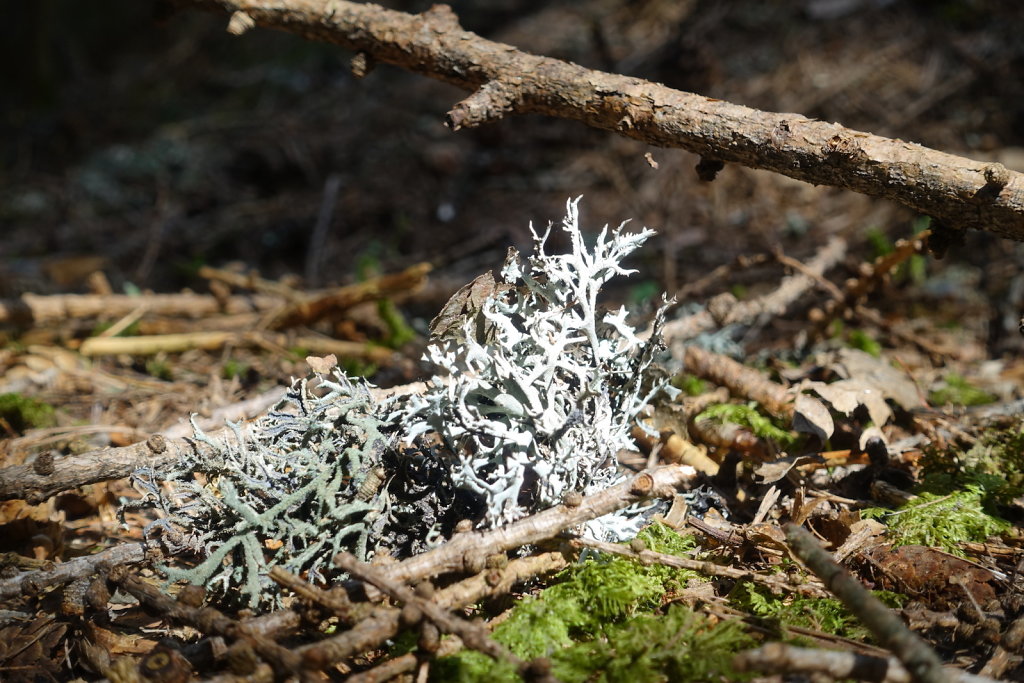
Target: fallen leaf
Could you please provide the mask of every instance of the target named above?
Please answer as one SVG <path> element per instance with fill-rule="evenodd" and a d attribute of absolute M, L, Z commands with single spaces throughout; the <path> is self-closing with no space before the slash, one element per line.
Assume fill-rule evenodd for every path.
<path fill-rule="evenodd" d="M 816 435 L 823 444 L 834 433 L 834 422 L 828 408 L 819 400 L 806 394 L 801 393 L 795 398 L 794 407 L 793 428 L 799 432 Z"/>

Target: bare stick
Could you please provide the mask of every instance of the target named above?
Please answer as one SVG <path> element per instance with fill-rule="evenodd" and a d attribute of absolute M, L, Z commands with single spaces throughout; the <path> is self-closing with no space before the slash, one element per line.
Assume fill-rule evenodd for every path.
<path fill-rule="evenodd" d="M 488 556 L 542 541 L 553 537 L 563 530 L 583 523 L 649 498 L 668 496 L 695 481 L 698 475 L 693 467 L 682 465 L 668 465 L 644 471 L 626 481 L 584 498 L 578 506 L 559 505 L 500 528 L 483 532 L 469 532 L 458 534 L 444 545 L 390 566 L 386 570 L 389 580 L 410 583 L 452 572 L 478 573 L 485 567 Z"/>
<path fill-rule="evenodd" d="M 186 452 L 196 453 L 201 457 L 211 457 L 215 454 L 211 446 L 189 438 L 168 439 L 160 435 L 153 435 L 147 441 L 120 448 L 102 449 L 78 455 L 56 458 L 52 470 L 29 465 L 11 466 L 0 470 L 0 500 L 13 499 L 23 499 L 35 505 L 63 491 L 87 484 L 125 477 L 140 467 L 150 467 L 158 470 L 176 464 Z"/>
<path fill-rule="evenodd" d="M 760 317 L 781 315 L 792 304 L 817 283 L 824 273 L 841 261 L 846 253 L 846 242 L 839 238 L 833 238 L 797 273 L 784 277 L 777 288 L 769 294 L 744 302 L 737 301 L 733 295 L 726 293 L 712 298 L 705 309 L 684 317 L 667 322 L 663 329 L 663 336 L 676 355 L 681 355 L 683 341 L 730 324 L 751 324 Z M 644 334 L 649 335 L 650 329 Z"/>
<path fill-rule="evenodd" d="M 355 578 L 370 584 L 407 606 L 412 606 L 444 632 L 457 635 L 465 645 L 486 654 L 494 659 L 509 662 L 521 672 L 527 671 L 529 663 L 520 659 L 490 637 L 486 627 L 457 617 L 428 599 L 421 597 L 412 589 L 400 582 L 388 579 L 379 569 L 360 561 L 353 555 L 344 552 L 338 554 L 334 560 L 335 564 Z"/>
<path fill-rule="evenodd" d="M 877 657 L 858 653 L 796 647 L 781 643 L 770 643 L 759 648 L 738 654 L 734 660 L 735 667 L 742 671 L 754 671 L 772 674 L 823 674 L 836 680 L 850 679 L 875 683 L 910 683 L 913 679 L 898 659 Z M 994 683 L 992 679 L 956 670 L 948 670 L 949 674 L 960 683 Z"/>
<path fill-rule="evenodd" d="M 417 667 L 421 660 L 416 653 L 408 653 L 382 662 L 373 668 L 362 672 L 350 675 L 346 680 L 350 683 L 385 683 L 397 678 L 402 674 L 410 672 Z M 441 641 L 438 650 L 433 656 L 438 657 L 445 657 L 458 652 L 465 646 L 457 636 L 452 636 Z"/>
<path fill-rule="evenodd" d="M 399 365 L 405 360 L 403 356 L 391 349 L 364 343 L 315 336 L 289 337 L 285 335 L 266 332 L 250 332 L 214 331 L 178 334 L 148 335 L 125 337 L 91 337 L 82 343 L 80 351 L 83 355 L 93 356 L 127 354 L 136 355 L 153 355 L 159 353 L 175 353 L 193 349 L 216 350 L 228 345 L 261 347 L 272 345 L 279 347 L 298 346 L 315 353 L 326 354 L 332 353 L 340 357 L 359 358 L 382 365 Z"/>
<path fill-rule="evenodd" d="M 26 293 L 17 299 L 0 299 L 0 321 L 37 326 L 65 322 L 69 319 L 78 319 L 102 317 L 109 318 L 119 318 L 132 314 L 144 303 L 147 315 L 186 317 L 196 319 L 221 313 L 238 314 L 269 310 L 281 304 L 280 298 L 267 296 L 234 296 L 222 301 L 211 295 L 191 294 L 149 294 L 143 297 L 123 295 L 39 295 Z"/>
<path fill-rule="evenodd" d="M 507 593 L 518 583 L 534 577 L 559 571 L 567 566 L 569 560 L 562 552 L 551 552 L 510 561 L 506 567 L 489 569 L 438 591 L 433 598 L 434 602 L 449 609 L 456 609 L 474 604 L 488 596 Z M 383 642 L 394 637 L 400 629 L 400 609 L 392 607 L 376 607 L 348 630 L 336 636 L 297 648 L 307 661 L 316 662 L 321 668 L 356 654 L 379 647 Z M 334 593 L 317 588 L 276 568 L 270 578 L 290 587 L 302 584 L 299 594 L 333 611 L 337 605 L 348 608 Z"/>
<path fill-rule="evenodd" d="M 684 358 L 684 367 L 687 372 L 728 388 L 733 395 L 746 397 L 757 402 L 771 415 L 781 418 L 791 418 L 794 412 L 794 406 L 787 388 L 766 378 L 759 371 L 749 368 L 726 356 L 701 349 L 694 346 L 686 346 Z"/>
<path fill-rule="evenodd" d="M 272 329 L 282 329 L 302 325 L 309 325 L 333 313 L 345 310 L 365 301 L 372 301 L 416 289 L 422 285 L 432 267 L 430 263 L 418 263 L 400 272 L 381 276 L 326 292 L 304 298 L 291 304 L 269 322 L 268 327 Z"/>
<path fill-rule="evenodd" d="M 356 51 L 362 76 L 373 62 L 392 64 L 452 84 L 473 93 L 448 111 L 447 124 L 454 130 L 499 120 L 509 114 L 537 113 L 572 120 L 658 146 L 683 148 L 703 156 L 707 165 L 726 161 L 766 169 L 808 182 L 841 187 L 874 196 L 892 199 L 958 229 L 973 228 L 1024 241 L 1024 176 L 999 164 L 974 161 L 899 140 L 886 138 L 793 114 L 764 112 L 634 78 L 591 70 L 571 63 L 524 53 L 509 45 L 490 41 L 462 29 L 455 15 L 447 5 L 436 5 L 417 16 L 388 10 L 376 5 L 333 0 L 175 0 L 176 4 L 231 13 L 233 27 L 265 26 L 289 31 L 310 39 L 333 43 Z"/>
<path fill-rule="evenodd" d="M 832 299 L 825 304 L 824 310 L 817 309 L 811 310 L 810 317 L 815 326 L 813 338 L 821 337 L 831 322 L 842 316 L 851 308 L 855 308 L 864 303 L 871 292 L 879 288 L 890 275 L 893 270 L 913 256 L 924 251 L 931 230 L 923 230 L 910 239 L 902 239 L 897 241 L 892 252 L 879 257 L 871 264 L 862 264 L 858 278 L 848 279 L 841 292 L 833 292 Z"/>
<path fill-rule="evenodd" d="M 828 589 L 845 604 L 871 632 L 881 645 L 894 653 L 907 669 L 913 682 L 920 683 L 950 683 L 957 679 L 946 671 L 939 657 L 925 641 L 908 629 L 898 616 L 875 597 L 854 577 L 834 561 L 809 532 L 794 524 L 786 524 L 785 529 L 787 542 L 792 550 L 825 584 Z"/>
<path fill-rule="evenodd" d="M 48 587 L 62 585 L 115 567 L 142 563 L 161 556 L 159 544 L 153 540 L 134 543 L 126 542 L 95 554 L 76 558 L 60 563 L 46 563 L 51 566 L 42 568 L 36 571 L 24 572 L 11 578 L 0 580 L 0 600 L 8 600 L 23 594 L 36 594 Z"/>
<path fill-rule="evenodd" d="M 269 662 L 281 678 L 289 674 L 297 674 L 303 671 L 303 660 L 297 653 L 282 646 L 243 623 L 228 617 L 212 607 L 194 607 L 169 597 L 157 588 L 124 568 L 119 567 L 111 570 L 108 578 L 146 605 L 160 612 L 165 618 L 192 626 L 205 634 L 219 635 L 231 640 L 239 639 L 245 642 L 258 654 Z"/>

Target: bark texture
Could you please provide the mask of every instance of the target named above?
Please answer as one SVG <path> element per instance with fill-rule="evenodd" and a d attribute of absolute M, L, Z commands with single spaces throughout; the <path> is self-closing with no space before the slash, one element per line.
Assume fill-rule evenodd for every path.
<path fill-rule="evenodd" d="M 934 218 L 939 224 L 953 230 L 979 229 L 1024 242 L 1024 174 L 1005 169 L 1001 164 L 975 161 L 896 139 L 882 137 L 789 113 L 765 112 L 666 87 L 646 80 L 591 70 L 572 63 L 525 53 L 510 45 L 490 41 L 462 29 L 450 7 L 438 4 L 418 16 L 389 10 L 376 5 L 333 0 L 171 0 L 176 4 L 230 13 L 230 31 L 239 35 L 253 25 L 285 30 L 310 39 L 333 43 L 358 52 L 352 66 L 357 76 L 366 74 L 374 63 L 389 63 L 460 87 L 472 93 L 447 112 L 447 122 L 453 130 L 495 121 L 509 114 L 536 113 L 575 120 L 656 146 L 687 149 L 702 156 L 703 179 L 710 179 L 721 161 L 777 172 L 810 183 L 835 186 L 896 201 Z"/>

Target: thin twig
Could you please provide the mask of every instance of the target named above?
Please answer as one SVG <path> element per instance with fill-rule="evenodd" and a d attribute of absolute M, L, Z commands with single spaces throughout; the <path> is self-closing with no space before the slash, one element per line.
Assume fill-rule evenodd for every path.
<path fill-rule="evenodd" d="M 753 671 L 771 674 L 825 675 L 835 680 L 850 679 L 875 683 L 910 683 L 913 679 L 897 658 L 884 658 L 850 652 L 804 648 L 776 642 L 738 654 L 734 660 L 735 667 L 742 671 Z M 992 679 L 957 670 L 948 670 L 953 680 L 962 683 L 995 683 Z"/>
<path fill-rule="evenodd" d="M 935 652 L 925 641 L 908 629 L 896 614 L 875 597 L 852 575 L 834 561 L 809 532 L 794 524 L 787 524 L 785 528 L 786 538 L 790 548 L 860 620 L 880 643 L 898 657 L 916 683 L 950 683 L 957 679 L 944 668 L 941 660 Z"/>
<path fill-rule="evenodd" d="M 571 544 L 578 547 L 587 547 L 637 560 L 645 564 L 656 564 L 695 571 L 711 576 L 717 576 L 756 583 L 766 586 L 774 591 L 796 593 L 810 597 L 828 597 L 828 592 L 813 584 L 794 585 L 781 576 L 762 574 L 753 571 L 724 566 L 708 561 L 700 561 L 648 550 L 642 550 L 638 552 L 627 546 L 588 539 L 574 539 Z"/>
<path fill-rule="evenodd" d="M 486 654 L 494 659 L 510 663 L 521 673 L 526 673 L 530 668 L 532 663 L 520 659 L 490 637 L 489 631 L 485 627 L 458 617 L 426 598 L 419 596 L 416 591 L 397 581 L 391 580 L 377 568 L 362 562 L 349 553 L 343 552 L 336 556 L 334 561 L 337 566 L 359 580 L 369 583 L 407 606 L 412 606 L 444 632 L 457 635 L 466 646 Z"/>
<path fill-rule="evenodd" d="M 23 594 L 37 594 L 45 588 L 66 584 L 78 579 L 91 576 L 117 566 L 128 566 L 145 562 L 161 557 L 162 553 L 159 544 L 155 541 L 126 542 L 94 554 L 76 558 L 60 563 L 49 563 L 53 567 L 45 567 L 36 571 L 25 572 L 10 578 L 0 580 L 0 600 L 8 600 Z"/>
<path fill-rule="evenodd" d="M 470 532 L 458 534 L 444 545 L 390 566 L 385 571 L 391 580 L 411 583 L 453 572 L 477 573 L 485 567 L 488 556 L 546 540 L 554 537 L 563 530 L 576 526 L 649 498 L 667 496 L 694 483 L 699 475 L 693 467 L 682 465 L 668 465 L 644 471 L 619 484 L 583 498 L 579 506 L 559 505 L 503 527 L 485 532 Z"/>

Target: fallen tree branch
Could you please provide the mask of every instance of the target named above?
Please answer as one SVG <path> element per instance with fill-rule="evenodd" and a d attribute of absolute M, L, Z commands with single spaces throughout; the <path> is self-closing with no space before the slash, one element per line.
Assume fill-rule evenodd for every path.
<path fill-rule="evenodd" d="M 251 647 L 252 651 L 270 663 L 281 680 L 290 674 L 299 674 L 306 668 L 300 655 L 294 651 L 278 644 L 271 638 L 261 634 L 244 623 L 229 617 L 213 607 L 196 607 L 169 596 L 123 567 L 116 567 L 109 573 L 109 579 L 137 599 L 169 620 L 190 625 L 205 634 L 222 636 L 228 641 L 240 641 Z"/>
<path fill-rule="evenodd" d="M 390 579 L 381 569 L 360 561 L 349 553 L 341 553 L 335 557 L 335 564 L 355 578 L 374 586 L 405 606 L 403 613 L 407 622 L 418 621 L 415 617 L 426 618 L 443 632 L 457 635 L 464 645 L 483 653 L 498 661 L 505 661 L 516 667 L 518 672 L 529 680 L 555 681 L 550 675 L 545 675 L 549 664 L 543 659 L 524 661 L 512 653 L 507 648 L 491 638 L 486 626 L 454 615 L 431 600 L 434 589 L 430 583 L 421 584 L 415 591 L 401 582 Z M 415 616 L 408 616 L 411 608 Z"/>
<path fill-rule="evenodd" d="M 684 353 L 684 371 L 729 389 L 732 395 L 745 397 L 755 401 L 774 417 L 786 420 L 791 419 L 795 410 L 792 397 L 787 387 L 772 381 L 757 370 L 750 368 L 724 355 L 711 352 L 695 346 L 686 346 Z"/>
<path fill-rule="evenodd" d="M 785 312 L 787 308 L 817 284 L 827 271 L 840 262 L 846 254 L 846 241 L 839 238 L 833 238 L 804 266 L 805 272 L 799 272 L 783 277 L 778 287 L 770 293 L 741 303 L 730 293 L 724 293 L 712 298 L 706 307 L 690 315 L 669 321 L 663 326 L 663 337 L 672 350 L 674 356 L 681 356 L 686 347 L 685 341 L 707 332 L 711 332 L 731 324 L 750 325 L 763 316 L 778 316 Z M 651 328 L 643 334 L 649 336 Z"/>
<path fill-rule="evenodd" d="M 976 161 L 895 139 L 886 138 L 793 114 L 765 112 L 625 76 L 605 73 L 555 59 L 532 55 L 463 30 L 448 5 L 435 5 L 418 16 L 389 10 L 376 5 L 333 0 L 172 0 L 177 5 L 225 12 L 233 16 L 228 30 L 239 35 L 255 25 L 285 30 L 309 39 L 333 43 L 357 52 L 352 71 L 362 77 L 375 62 L 392 64 L 457 86 L 472 93 L 446 113 L 448 125 L 454 130 L 499 120 L 509 114 L 535 113 L 570 119 L 661 147 L 682 148 L 701 155 L 707 180 L 724 161 L 769 170 L 806 182 L 839 187 L 897 201 L 954 229 L 979 229 L 1024 242 L 1024 174 L 1006 169 L 1002 164 Z"/>
<path fill-rule="evenodd" d="M 144 296 L 116 295 L 86 295 L 64 294 L 50 296 L 27 293 L 18 298 L 0 300 L 0 323 L 40 326 L 58 323 L 66 323 L 69 319 L 116 318 L 131 314 L 144 304 L 146 315 L 181 317 L 196 319 L 218 314 L 242 314 L 269 310 L 281 305 L 281 299 L 275 296 L 259 295 L 238 295 L 220 299 L 212 295 L 190 293 L 168 294 L 148 294 Z"/>
<path fill-rule="evenodd" d="M 492 568 L 436 591 L 433 600 L 437 605 L 453 610 L 472 605 L 488 597 L 508 593 L 517 584 L 532 578 L 557 572 L 568 566 L 570 558 L 561 552 L 550 552 L 509 561 L 504 568 Z M 298 651 L 308 660 L 315 660 L 322 667 L 339 662 L 349 657 L 378 647 L 387 640 L 395 637 L 401 628 L 400 607 L 377 606 L 349 629 L 335 636 L 299 647 Z M 333 593 L 311 586 L 299 578 L 289 579 L 286 572 L 276 569 L 271 578 L 287 586 L 303 597 L 318 603 L 342 617 L 344 613 L 336 609 L 337 600 Z"/>
<path fill-rule="evenodd" d="M 160 435 L 153 435 L 146 441 L 120 448 L 102 449 L 78 455 L 58 457 L 47 462 L 38 458 L 33 464 L 11 466 L 0 470 L 0 500 L 22 499 L 32 504 L 40 503 L 54 495 L 83 485 L 125 477 L 140 467 L 148 467 L 156 470 L 176 464 L 186 451 L 195 451 L 204 457 L 212 457 L 215 451 L 208 445 L 190 438 L 168 439 Z"/>
<path fill-rule="evenodd" d="M 271 329 L 278 330 L 303 325 L 310 325 L 333 313 L 344 311 L 366 301 L 372 301 L 415 290 L 422 286 L 432 267 L 430 263 L 418 263 L 400 272 L 376 277 L 368 280 L 332 290 L 307 296 L 290 303 L 287 308 L 274 316 L 267 326 Z"/>
<path fill-rule="evenodd" d="M 59 563 L 48 563 L 50 566 L 35 571 L 23 572 L 12 577 L 0 580 L 0 600 L 7 601 L 22 594 L 35 595 L 48 587 L 62 585 L 119 566 L 127 566 L 147 562 L 163 555 L 158 541 L 143 541 L 141 542 L 126 542 L 94 554 L 75 558 Z"/>
<path fill-rule="evenodd" d="M 289 337 L 282 333 L 215 331 L 159 335 L 144 335 L 125 337 L 92 337 L 84 340 L 79 349 L 82 355 L 91 357 L 124 354 L 146 356 L 162 353 L 180 353 L 191 349 L 218 350 L 230 345 L 234 347 L 260 347 L 272 346 L 280 348 L 299 347 L 316 354 L 334 354 L 343 358 L 355 358 L 385 366 L 403 365 L 408 359 L 392 349 L 367 343 L 333 339 L 328 337 L 312 335 Z"/>

